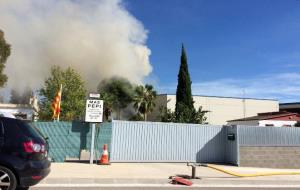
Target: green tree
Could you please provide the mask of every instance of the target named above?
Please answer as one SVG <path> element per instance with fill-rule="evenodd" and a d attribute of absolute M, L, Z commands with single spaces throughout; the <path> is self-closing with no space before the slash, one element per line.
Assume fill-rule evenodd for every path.
<path fill-rule="evenodd" d="M 11 47 L 6 41 L 4 37 L 4 32 L 0 30 L 0 87 L 3 87 L 7 81 L 7 76 L 3 73 L 7 59 L 10 55 L 11 51 Z"/>
<path fill-rule="evenodd" d="M 104 99 L 104 104 L 105 108 L 103 109 L 110 109 L 115 112 L 117 113 L 117 119 L 121 119 L 121 113 L 122 109 L 126 108 L 133 100 L 133 93 L 134 91 L 133 86 L 127 79 L 121 78 L 114 78 L 107 80 L 103 80 L 98 86 L 98 91 L 103 97 L 103 93 L 109 100 L 109 104 L 105 102 L 106 100 Z"/>
<path fill-rule="evenodd" d="M 103 103 L 104 105 L 103 111 L 104 113 L 104 120 L 106 121 L 110 121 L 110 117 L 112 113 L 113 109 L 113 96 L 111 96 L 106 92 L 101 92 L 101 99 L 105 102 Z"/>
<path fill-rule="evenodd" d="M 189 73 L 188 68 L 187 58 L 184 46 L 182 45 L 181 59 L 181 63 L 179 72 L 178 77 L 178 82 L 176 94 L 176 98 L 175 117 L 177 122 L 182 122 L 191 123 L 192 121 L 191 116 L 196 112 L 193 104 L 194 104 L 192 96 L 191 87 L 191 82 Z"/>
<path fill-rule="evenodd" d="M 139 113 L 138 113 L 134 115 L 129 118 L 129 121 L 144 121 L 144 117 Z"/>
<path fill-rule="evenodd" d="M 144 121 L 147 121 L 147 114 L 152 112 L 155 106 L 155 102 L 157 94 L 152 85 L 146 84 L 145 87 L 141 85 L 140 85 L 135 88 L 134 103 L 133 105 L 137 112 L 143 115 Z"/>
<path fill-rule="evenodd" d="M 159 118 L 161 122 L 176 122 L 175 116 L 175 112 L 173 112 L 169 109 L 167 107 L 161 106 L 159 109 Z"/>
<path fill-rule="evenodd" d="M 197 111 L 196 110 L 192 112 L 189 110 L 184 110 L 182 116 L 178 119 L 176 119 L 175 114 L 175 112 L 173 112 L 169 109 L 166 107 L 161 106 L 159 110 L 159 117 L 162 123 L 163 122 L 177 122 L 182 123 L 180 122 L 190 123 L 203 124 L 207 124 L 206 119 L 208 118 L 204 115 L 209 111 L 203 111 L 201 105 Z M 188 117 L 188 121 L 187 119 Z"/>
<path fill-rule="evenodd" d="M 59 66 L 55 66 L 51 68 L 51 73 L 50 77 L 45 80 L 43 88 L 40 91 L 40 96 L 42 97 L 40 103 L 40 107 L 39 118 L 43 120 L 51 120 L 53 112 L 51 105 L 59 89 L 62 83 L 62 95 L 60 119 L 61 120 L 69 121 L 77 119 L 82 119 L 84 115 L 85 111 L 85 105 L 86 93 L 85 85 L 81 77 L 75 70 L 70 67 L 63 71 Z"/>
<path fill-rule="evenodd" d="M 208 111 L 202 110 L 202 106 L 200 106 L 193 116 L 192 119 L 193 123 L 202 124 L 207 124 L 206 119 L 207 121 L 207 117 L 204 115 L 210 111 Z"/>

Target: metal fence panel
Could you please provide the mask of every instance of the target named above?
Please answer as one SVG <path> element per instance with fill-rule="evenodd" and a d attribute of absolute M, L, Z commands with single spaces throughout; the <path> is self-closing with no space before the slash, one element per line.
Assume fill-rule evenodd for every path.
<path fill-rule="evenodd" d="M 300 128 L 294 127 L 262 127 L 242 126 L 238 126 L 239 136 L 239 145 L 246 146 L 300 146 Z"/>
<path fill-rule="evenodd" d="M 49 156 L 56 162 L 63 162 L 66 157 L 75 158 L 79 158 L 80 151 L 84 149 L 90 150 L 91 138 L 91 132 L 90 127 L 88 123 L 80 122 L 35 122 L 33 123 L 45 136 L 49 137 Z M 103 144 L 108 144 L 108 147 L 110 147 L 111 137 L 111 123 L 102 123 L 99 128 L 98 124 L 96 129 L 95 156 L 97 160 L 102 152 L 102 148 Z"/>
<path fill-rule="evenodd" d="M 226 154 L 225 156 L 226 144 L 225 138 L 226 134 L 226 130 L 222 130 L 222 126 L 199 125 L 195 124 L 159 123 L 161 122 L 139 122 L 117 121 L 113 121 L 112 133 L 111 156 L 111 162 L 226 162 Z M 229 145 L 227 148 L 231 148 Z"/>
<path fill-rule="evenodd" d="M 239 150 L 238 146 L 239 142 L 238 134 L 239 136 L 238 129 L 236 126 L 231 127 L 227 126 L 229 127 L 224 127 L 224 130 L 226 130 L 226 138 L 225 136 L 226 146 L 225 155 L 226 159 L 225 159 L 227 163 L 229 163 L 237 165 L 239 164 Z M 228 140 L 228 135 L 235 135 L 235 140 Z"/>

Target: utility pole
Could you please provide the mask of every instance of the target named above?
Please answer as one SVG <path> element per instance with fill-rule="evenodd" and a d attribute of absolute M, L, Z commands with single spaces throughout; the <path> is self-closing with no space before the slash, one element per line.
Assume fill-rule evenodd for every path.
<path fill-rule="evenodd" d="M 244 120 L 246 117 L 246 102 L 245 93 L 245 89 L 243 89 L 243 114 Z"/>

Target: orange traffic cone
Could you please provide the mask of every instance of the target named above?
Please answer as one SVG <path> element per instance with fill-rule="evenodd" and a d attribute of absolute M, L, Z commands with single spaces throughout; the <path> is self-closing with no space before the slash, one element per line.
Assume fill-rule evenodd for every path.
<path fill-rule="evenodd" d="M 108 155 L 107 144 L 104 144 L 103 148 L 103 152 L 101 157 L 99 161 L 99 164 L 102 165 L 109 165 L 110 164 L 108 159 Z"/>

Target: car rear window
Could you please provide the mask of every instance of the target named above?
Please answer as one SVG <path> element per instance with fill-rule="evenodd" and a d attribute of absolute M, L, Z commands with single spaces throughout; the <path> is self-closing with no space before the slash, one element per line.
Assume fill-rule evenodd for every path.
<path fill-rule="evenodd" d="M 5 131 L 5 135 L 11 137 L 18 137 L 22 135 L 25 135 L 32 138 L 36 138 L 43 139 L 43 137 L 32 127 L 27 123 L 23 121 L 15 119 L 5 118 L 1 118 L 1 120 L 4 126 Z"/>
<path fill-rule="evenodd" d="M 17 119 L 17 123 L 20 129 L 27 135 L 34 138 L 39 138 L 43 139 L 43 137 L 39 131 L 33 126 L 32 126 L 26 122 L 18 120 Z"/>
<path fill-rule="evenodd" d="M 31 129 L 35 131 L 37 133 L 38 133 L 39 136 L 45 139 L 46 139 L 46 136 L 38 129 L 40 128 L 38 128 L 33 124 L 35 123 L 30 122 L 26 122 L 27 125 L 30 125 Z"/>

